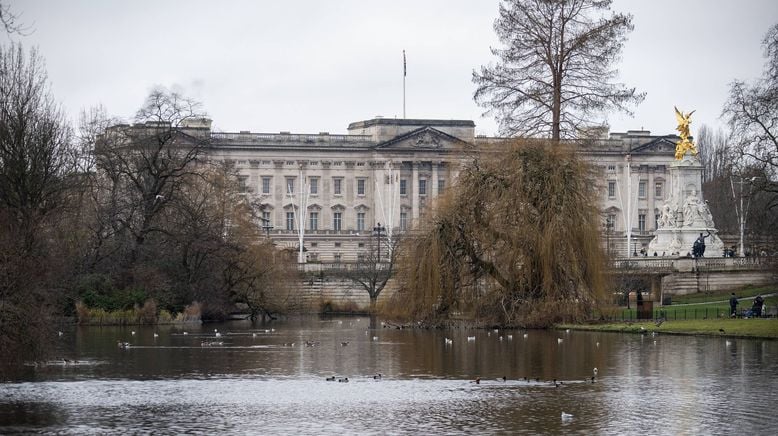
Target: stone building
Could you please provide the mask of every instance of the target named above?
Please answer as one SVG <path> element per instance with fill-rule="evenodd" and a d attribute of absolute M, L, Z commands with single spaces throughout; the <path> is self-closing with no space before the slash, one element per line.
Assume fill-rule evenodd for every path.
<path fill-rule="evenodd" d="M 212 158 L 231 162 L 238 171 L 242 190 L 261 205 L 263 225 L 268 235 L 279 245 L 299 248 L 301 221 L 304 227 L 303 244 L 307 262 L 348 262 L 356 260 L 374 235 L 374 227 L 386 228 L 381 237 L 390 238 L 407 229 L 428 210 L 430 203 L 454 181 L 461 166 L 481 144 L 504 140 L 474 135 L 475 123 L 469 120 L 439 120 L 375 118 L 349 124 L 347 134 L 330 134 L 255 133 L 244 131 L 233 133 L 210 132 L 210 122 L 198 124 L 198 134 L 210 134 Z M 603 214 L 603 242 L 614 255 L 626 255 L 647 246 L 656 228 L 662 204 L 669 191 L 668 167 L 673 158 L 677 136 L 653 136 L 646 130 L 617 133 L 596 130 L 588 133 L 588 138 L 575 143 L 581 155 L 599 168 L 599 177 L 591 182 L 598 186 Z M 626 237 L 628 233 L 634 236 L 628 245 Z"/>

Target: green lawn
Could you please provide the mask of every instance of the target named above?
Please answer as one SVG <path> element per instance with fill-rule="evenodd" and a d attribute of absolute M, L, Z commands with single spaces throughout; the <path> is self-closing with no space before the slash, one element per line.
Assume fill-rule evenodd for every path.
<path fill-rule="evenodd" d="M 698 293 L 672 297 L 672 304 L 694 304 L 711 302 L 724 300 L 728 301 L 733 291 L 725 291 L 727 292 L 707 293 Z M 778 292 L 778 287 L 774 286 L 752 287 L 747 287 L 734 291 L 737 297 L 740 298 L 754 297 L 761 294 L 768 294 Z"/>
<path fill-rule="evenodd" d="M 672 304 L 667 306 L 661 306 L 655 302 L 653 306 L 654 318 L 664 318 L 668 320 L 699 320 L 729 317 L 730 310 L 728 301 L 731 295 L 731 291 L 714 293 L 699 293 L 673 297 Z M 753 297 L 757 295 L 764 295 L 778 292 L 778 287 L 771 286 L 744 288 L 734 292 L 739 299 L 738 312 L 752 308 Z M 605 314 L 606 319 L 613 319 L 617 321 L 637 319 L 637 311 L 633 303 L 631 308 L 622 307 L 608 310 Z M 778 295 L 764 298 L 766 306 L 774 308 L 778 303 Z"/>
<path fill-rule="evenodd" d="M 664 322 L 658 327 L 654 321 L 646 322 L 637 322 L 631 323 L 617 322 L 605 324 L 560 325 L 559 328 L 568 328 L 576 330 L 624 332 L 638 333 L 643 332 L 671 333 L 676 334 L 694 334 L 724 336 L 770 338 L 778 339 L 778 319 L 774 318 L 764 319 L 735 319 L 721 318 L 723 319 L 693 320 L 669 320 Z"/>

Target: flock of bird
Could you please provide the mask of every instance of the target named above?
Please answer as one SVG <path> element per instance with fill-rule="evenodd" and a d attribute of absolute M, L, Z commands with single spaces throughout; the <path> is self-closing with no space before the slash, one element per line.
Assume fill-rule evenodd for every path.
<path fill-rule="evenodd" d="M 224 345 L 222 333 L 217 329 L 213 329 L 213 335 L 201 342 L 201 347 L 207 347 L 220 346 Z M 518 380 L 528 383 L 534 383 L 559 387 L 563 386 L 566 382 L 555 379 L 548 381 L 541 382 L 540 378 L 531 378 L 526 376 Z M 331 376 L 324 379 L 329 382 L 349 383 L 349 377 L 341 377 Z M 599 372 L 596 366 L 593 370 L 593 375 L 588 379 L 583 380 L 584 383 L 595 383 Z M 302 344 L 306 347 L 316 347 L 321 345 L 321 341 L 307 340 Z M 499 330 L 496 329 L 492 331 L 498 334 L 498 339 L 501 341 L 505 339 L 509 340 L 513 340 L 513 334 L 499 335 Z M 131 342 L 119 340 L 117 344 L 119 348 L 128 349 L 132 347 Z M 563 421 L 572 419 L 573 415 L 562 411 L 561 417 Z M 454 342 L 453 338 L 444 337 L 444 344 L 447 346 L 452 346 Z M 383 379 L 383 375 L 380 373 L 367 377 L 377 381 Z M 506 375 L 495 380 L 499 383 L 504 383 L 509 381 Z M 483 382 L 479 376 L 470 382 L 479 385 Z M 476 336 L 466 336 L 467 342 L 472 342 L 476 341 Z M 345 347 L 349 345 L 350 341 L 339 341 L 340 347 Z M 265 329 L 259 332 L 270 333 L 275 332 L 274 328 L 272 329 Z M 379 341 L 379 336 L 371 336 L 372 341 Z M 160 336 L 155 331 L 152 336 L 155 340 Z M 523 333 L 523 339 L 528 339 L 530 333 Z M 557 342 L 560 344 L 564 342 L 564 338 L 557 338 Z M 296 343 L 284 343 L 283 346 L 294 346 Z M 250 335 L 254 338 L 258 337 L 258 332 L 254 332 Z M 136 333 L 133 329 L 129 334 L 136 337 Z M 63 332 L 59 331 L 57 336 L 62 336 Z M 190 333 L 185 331 L 181 335 L 187 335 Z M 487 332 L 487 336 L 491 336 L 492 332 Z M 576 381 L 571 383 L 581 383 L 581 381 Z M 595 345 L 599 347 L 599 342 Z M 569 328 L 566 332 L 570 332 Z M 366 331 L 366 335 L 370 333 Z M 67 359 L 63 360 L 67 363 Z M 729 347 L 729 340 L 727 344 Z"/>

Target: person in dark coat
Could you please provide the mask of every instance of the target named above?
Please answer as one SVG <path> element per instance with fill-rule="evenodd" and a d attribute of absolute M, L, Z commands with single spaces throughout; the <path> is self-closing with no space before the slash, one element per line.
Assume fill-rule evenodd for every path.
<path fill-rule="evenodd" d="M 758 295 L 754 300 L 752 308 L 753 315 L 756 317 L 761 317 L 763 302 L 764 304 L 764 300 L 761 295 Z"/>
<path fill-rule="evenodd" d="M 736 293 L 732 293 L 729 301 L 730 305 L 730 316 L 732 317 L 736 317 L 737 311 L 738 300 L 735 294 Z"/>

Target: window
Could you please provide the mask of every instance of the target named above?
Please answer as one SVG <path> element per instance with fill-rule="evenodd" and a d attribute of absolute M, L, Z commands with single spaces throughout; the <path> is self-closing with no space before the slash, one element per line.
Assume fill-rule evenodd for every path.
<path fill-rule="evenodd" d="M 426 179 L 419 179 L 419 195 L 426 195 Z"/>
<path fill-rule="evenodd" d="M 316 242 L 311 242 L 310 245 L 313 249 L 313 247 L 318 247 L 318 243 Z"/>
<path fill-rule="evenodd" d="M 357 231 L 364 231 L 365 229 L 365 214 L 364 212 L 360 212 L 358 213 L 357 214 Z"/>
<path fill-rule="evenodd" d="M 644 198 L 646 197 L 646 193 L 647 181 L 643 180 L 642 179 L 639 183 L 638 190 L 638 194 L 639 198 Z"/>
<path fill-rule="evenodd" d="M 341 247 L 341 242 L 336 242 L 335 241 L 334 246 L 337 248 Z"/>
<path fill-rule="evenodd" d="M 341 253 L 335 253 L 334 256 L 334 263 L 340 263 L 342 258 Z"/>
<path fill-rule="evenodd" d="M 608 165 L 607 168 L 608 171 L 611 172 L 615 172 L 616 166 L 614 165 Z"/>
<path fill-rule="evenodd" d="M 295 182 L 296 178 L 294 177 L 287 177 L 286 180 L 286 190 L 287 194 L 294 194 L 295 192 Z"/>
<path fill-rule="evenodd" d="M 365 262 L 366 257 L 365 253 L 358 253 L 357 256 L 357 261 L 361 263 L 361 262 Z"/>
<path fill-rule="evenodd" d="M 407 195 L 407 180 L 405 179 L 400 179 L 400 195 Z"/>
<path fill-rule="evenodd" d="M 615 214 L 608 214 L 606 218 L 606 230 L 608 233 L 613 232 L 615 224 L 615 220 L 616 218 Z"/>
<path fill-rule="evenodd" d="M 342 227 L 342 212 L 335 212 L 333 215 L 333 230 L 337 231 L 341 231 Z"/>
<path fill-rule="evenodd" d="M 238 176 L 238 188 L 240 193 L 244 193 L 248 192 L 248 176 Z"/>
<path fill-rule="evenodd" d="M 641 232 L 645 232 L 646 230 L 646 216 L 645 212 L 641 212 L 638 216 L 638 223 L 639 231 Z"/>
<path fill-rule="evenodd" d="M 262 226 L 272 226 L 271 215 L 272 214 L 268 211 L 263 211 L 262 213 L 262 217 L 261 222 L 262 220 Z"/>
<path fill-rule="evenodd" d="M 294 230 L 294 212 L 287 212 L 286 215 L 286 230 L 290 231 Z"/>
<path fill-rule="evenodd" d="M 310 191 L 309 191 L 311 195 L 317 195 L 318 193 L 318 181 L 319 181 L 318 177 L 310 177 L 309 184 Z"/>
<path fill-rule="evenodd" d="M 309 222 L 310 220 L 309 226 L 310 230 L 318 230 L 318 212 L 310 212 L 309 217 Z"/>
<path fill-rule="evenodd" d="M 400 215 L 400 230 L 402 231 L 407 230 L 408 224 L 408 216 L 407 212 L 401 212 Z"/>
<path fill-rule="evenodd" d="M 608 181 L 608 197 L 611 198 L 615 198 L 616 184 L 616 182 L 614 181 Z"/>
<path fill-rule="evenodd" d="M 359 242 L 361 243 L 358 243 L 358 248 L 364 248 L 365 244 L 363 242 Z"/>
<path fill-rule="evenodd" d="M 342 195 L 342 183 L 343 179 L 341 178 L 334 178 L 333 181 L 333 194 L 336 195 Z"/>
<path fill-rule="evenodd" d="M 656 182 L 655 185 L 655 197 L 660 198 L 663 196 L 663 183 L 661 182 Z"/>
<path fill-rule="evenodd" d="M 444 191 L 445 187 L 445 180 L 443 179 L 438 179 L 438 193 L 440 194 Z"/>
<path fill-rule="evenodd" d="M 262 193 L 265 194 L 270 194 L 271 192 L 271 177 L 262 177 Z"/>
<path fill-rule="evenodd" d="M 357 195 L 364 196 L 365 194 L 365 184 L 366 180 L 364 179 L 357 179 Z"/>

